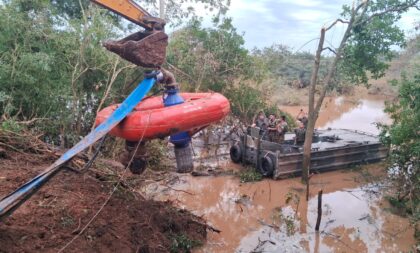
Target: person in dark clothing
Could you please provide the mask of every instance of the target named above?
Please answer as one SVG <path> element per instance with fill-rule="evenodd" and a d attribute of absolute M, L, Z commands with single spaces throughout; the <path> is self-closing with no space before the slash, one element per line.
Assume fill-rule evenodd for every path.
<path fill-rule="evenodd" d="M 263 111 L 260 111 L 256 117 L 255 116 L 254 122 L 252 125 L 252 127 L 256 127 L 260 128 L 260 135 L 264 137 L 265 138 L 267 138 L 266 133 L 268 125 L 268 120 L 265 115 Z"/>
<path fill-rule="evenodd" d="M 271 142 L 278 142 L 278 135 L 279 135 L 277 130 L 277 126 L 279 122 L 278 118 L 277 120 L 274 114 L 270 114 L 268 121 L 268 125 L 267 129 L 268 133 L 268 140 Z"/>
<path fill-rule="evenodd" d="M 285 134 L 288 130 L 288 125 L 286 119 L 287 118 L 283 115 L 282 115 L 280 120 L 277 126 L 278 138 L 277 142 L 279 143 L 283 143 L 285 139 Z"/>
<path fill-rule="evenodd" d="M 265 128 L 268 126 L 268 121 L 263 111 L 260 111 L 256 117 L 255 116 L 254 122 L 252 126 L 254 127 Z"/>
<path fill-rule="evenodd" d="M 304 122 L 298 121 L 298 129 L 297 127 L 294 131 L 296 135 L 295 138 L 295 145 L 303 145 L 303 144 L 305 140 L 306 129 L 303 123 Z"/>

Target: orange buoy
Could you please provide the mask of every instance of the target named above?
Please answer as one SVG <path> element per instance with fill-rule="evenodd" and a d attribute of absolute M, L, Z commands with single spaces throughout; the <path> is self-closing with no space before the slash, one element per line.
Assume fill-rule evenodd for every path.
<path fill-rule="evenodd" d="M 191 136 L 197 132 L 211 124 L 222 120 L 230 111 L 230 105 L 228 99 L 218 93 L 178 93 L 184 99 L 184 103 L 168 107 L 164 107 L 163 96 L 158 96 L 147 98 L 140 102 L 130 114 L 121 122 L 109 132 L 110 134 L 130 141 L 149 140 L 157 138 L 163 138 L 167 136 L 182 132 L 188 132 Z M 95 123 L 96 126 L 105 121 L 115 110 L 120 105 L 112 105 L 105 108 L 98 113 Z"/>

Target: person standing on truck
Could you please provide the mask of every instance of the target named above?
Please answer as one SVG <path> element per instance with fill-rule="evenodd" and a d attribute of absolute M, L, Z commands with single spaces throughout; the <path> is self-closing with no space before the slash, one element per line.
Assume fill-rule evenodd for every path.
<path fill-rule="evenodd" d="M 252 127 L 257 127 L 264 131 L 268 130 L 267 129 L 268 123 L 268 121 L 263 111 L 260 111 L 256 117 L 255 116 L 254 123 L 253 122 Z"/>
<path fill-rule="evenodd" d="M 266 137 L 266 133 L 268 125 L 268 120 L 265 115 L 263 111 L 260 111 L 256 117 L 254 118 L 254 122 L 252 125 L 252 127 L 257 127 L 261 130 L 259 132 L 260 136 L 265 139 Z"/>
<path fill-rule="evenodd" d="M 303 122 L 302 121 L 298 121 L 298 128 L 294 129 L 295 135 L 295 145 L 303 145 L 305 140 L 306 129 Z"/>
<path fill-rule="evenodd" d="M 278 140 L 277 142 L 281 144 L 282 143 L 284 142 L 285 138 L 285 134 L 288 130 L 288 125 L 286 120 L 286 116 L 284 115 L 282 115 L 278 124 L 277 125 Z"/>
<path fill-rule="evenodd" d="M 270 114 L 269 116 L 268 123 L 268 128 L 267 126 L 268 134 L 268 140 L 271 142 L 278 142 L 278 139 L 279 135 L 277 130 L 277 126 L 279 123 L 279 121 L 274 114 Z"/>
<path fill-rule="evenodd" d="M 303 123 L 305 130 L 307 127 L 308 119 L 307 115 L 303 110 L 302 108 L 296 118 L 299 121 Z"/>

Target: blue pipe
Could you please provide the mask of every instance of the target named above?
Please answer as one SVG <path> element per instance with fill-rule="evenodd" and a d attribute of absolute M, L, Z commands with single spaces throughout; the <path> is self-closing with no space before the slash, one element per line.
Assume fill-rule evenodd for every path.
<path fill-rule="evenodd" d="M 134 108 L 144 97 L 151 89 L 155 83 L 157 78 L 160 73 L 155 72 L 141 82 L 114 112 L 109 118 L 90 133 L 72 148 L 65 153 L 50 166 L 34 178 L 27 182 L 16 190 L 0 200 L 0 219 L 10 214 L 31 196 L 57 172 L 59 171 L 60 167 L 76 155 L 103 137 L 128 115 Z"/>

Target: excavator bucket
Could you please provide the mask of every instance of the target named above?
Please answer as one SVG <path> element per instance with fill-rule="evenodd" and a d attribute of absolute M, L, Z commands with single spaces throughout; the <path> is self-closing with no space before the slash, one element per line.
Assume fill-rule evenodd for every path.
<path fill-rule="evenodd" d="M 139 66 L 147 68 L 159 68 L 164 62 L 166 58 L 166 48 L 168 44 L 168 35 L 161 31 L 157 31 L 151 32 L 145 31 L 147 32 L 138 32 L 118 41 L 108 41 L 104 43 L 104 47 L 113 52 L 117 54 L 121 57 Z"/>

